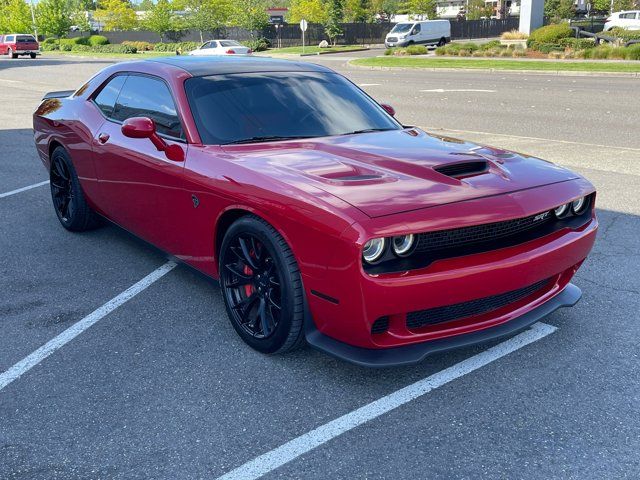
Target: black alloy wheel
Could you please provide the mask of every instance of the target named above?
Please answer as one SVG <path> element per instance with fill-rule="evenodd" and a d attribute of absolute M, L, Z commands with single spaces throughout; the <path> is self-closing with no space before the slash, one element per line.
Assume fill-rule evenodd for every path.
<path fill-rule="evenodd" d="M 95 227 L 98 223 L 98 218 L 86 202 L 77 174 L 68 154 L 64 148 L 58 146 L 51 155 L 50 178 L 50 185 L 52 200 L 56 214 L 61 224 L 67 229 L 73 231 L 84 231 Z"/>
<path fill-rule="evenodd" d="M 225 235 L 221 249 L 220 262 L 220 282 L 227 311 L 234 328 L 244 341 L 254 348 L 264 353 L 281 353 L 294 349 L 303 342 L 303 305 L 302 283 L 297 264 L 287 244 L 278 232 L 270 225 L 259 217 L 249 215 L 235 222 Z"/>

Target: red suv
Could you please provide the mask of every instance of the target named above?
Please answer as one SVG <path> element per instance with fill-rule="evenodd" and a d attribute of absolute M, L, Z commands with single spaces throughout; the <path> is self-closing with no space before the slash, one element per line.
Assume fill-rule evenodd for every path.
<path fill-rule="evenodd" d="M 7 55 L 11 58 L 16 58 L 21 55 L 28 55 L 32 58 L 36 58 L 36 56 L 40 54 L 40 50 L 39 43 L 33 35 L 27 34 L 9 34 L 5 35 L 0 35 L 0 55 Z"/>

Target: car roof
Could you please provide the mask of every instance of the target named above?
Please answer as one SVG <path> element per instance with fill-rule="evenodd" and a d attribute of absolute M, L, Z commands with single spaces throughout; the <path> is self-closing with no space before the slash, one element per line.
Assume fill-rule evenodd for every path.
<path fill-rule="evenodd" d="M 206 76 L 219 74 L 242 73 L 275 72 L 325 72 L 334 73 L 331 69 L 311 63 L 276 59 L 268 57 L 239 57 L 223 56 L 219 57 L 211 56 L 204 57 L 175 55 L 177 56 L 153 58 L 145 61 L 162 63 L 183 69 L 193 76 Z"/>

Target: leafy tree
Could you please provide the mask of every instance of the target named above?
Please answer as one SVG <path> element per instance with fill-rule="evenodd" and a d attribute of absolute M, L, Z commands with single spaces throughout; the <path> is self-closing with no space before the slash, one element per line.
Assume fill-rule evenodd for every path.
<path fill-rule="evenodd" d="M 613 12 L 617 12 L 627 10 L 631 10 L 635 8 L 636 6 L 634 1 L 632 0 L 613 0 Z"/>
<path fill-rule="evenodd" d="M 103 23 L 105 31 L 120 30 L 131 30 L 136 28 L 138 22 L 136 14 L 128 1 L 124 0 L 100 0 L 95 15 L 95 19 L 99 22 Z"/>
<path fill-rule="evenodd" d="M 313 23 L 320 23 L 324 24 L 328 18 L 328 13 L 325 5 L 322 0 L 292 0 L 289 10 L 289 21 L 292 23 L 298 23 L 302 18 Z"/>
<path fill-rule="evenodd" d="M 267 4 L 265 0 L 242 0 L 235 3 L 235 7 L 233 11 L 232 20 L 233 24 L 249 31 L 251 36 L 253 36 L 253 32 L 265 28 L 269 22 L 269 18 L 267 12 Z"/>
<path fill-rule="evenodd" d="M 493 13 L 493 8 L 491 4 L 487 4 L 484 0 L 469 0 L 467 7 L 466 14 L 466 19 L 471 20 L 478 20 L 484 18 L 489 18 Z"/>
<path fill-rule="evenodd" d="M 368 0 L 345 0 L 344 22 L 367 22 L 372 20 L 373 18 L 370 1 Z"/>
<path fill-rule="evenodd" d="M 39 33 L 48 36 L 62 37 L 66 36 L 73 23 L 74 6 L 67 0 L 42 0 L 37 4 L 36 17 L 36 22 Z"/>
<path fill-rule="evenodd" d="M 231 17 L 233 9 L 230 0 L 184 0 L 183 7 L 187 12 L 187 16 L 185 20 L 185 26 L 199 31 L 201 42 L 204 42 L 204 32 L 208 32 L 222 28 L 227 24 Z"/>
<path fill-rule="evenodd" d="M 24 0 L 0 0 L 0 8 L 1 12 L 0 19 L 0 33 L 26 33 L 32 31 L 32 18 L 29 6 Z"/>
<path fill-rule="evenodd" d="M 433 19 L 437 17 L 436 10 L 437 4 L 437 0 L 407 0 L 407 6 L 409 10 L 409 13 L 417 15 L 424 19 Z"/>
<path fill-rule="evenodd" d="M 153 0 L 142 0 L 141 2 L 136 4 L 133 6 L 134 10 L 139 11 L 148 11 L 152 10 L 155 4 Z"/>
<path fill-rule="evenodd" d="M 378 14 L 382 19 L 386 21 L 390 21 L 392 16 L 400 12 L 401 5 L 400 0 L 372 0 L 372 4 L 371 9 L 374 14 Z"/>
<path fill-rule="evenodd" d="M 331 41 L 333 45 L 335 45 L 338 37 L 343 34 L 340 24 L 343 18 L 344 7 L 343 0 L 329 0 L 329 5 L 327 21 L 325 23 L 325 32 Z"/>
<path fill-rule="evenodd" d="M 142 23 L 145 28 L 154 32 L 160 36 L 160 41 L 164 42 L 164 35 L 168 32 L 176 29 L 175 15 L 174 14 L 172 5 L 169 0 L 158 0 L 157 3 L 153 4 L 150 9 L 146 11 L 146 15 Z"/>
<path fill-rule="evenodd" d="M 572 18 L 575 12 L 573 0 L 546 0 L 544 6 L 544 15 L 550 19 L 555 22 L 565 19 Z"/>

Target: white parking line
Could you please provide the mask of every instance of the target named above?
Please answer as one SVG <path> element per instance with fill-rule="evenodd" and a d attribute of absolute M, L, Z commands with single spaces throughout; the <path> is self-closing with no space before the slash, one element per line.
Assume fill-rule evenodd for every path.
<path fill-rule="evenodd" d="M 418 90 L 421 92 L 427 92 L 427 93 L 431 92 L 435 93 L 456 92 L 467 92 L 490 93 L 494 93 L 498 92 L 496 90 L 480 89 L 443 89 L 439 88 L 441 89 L 436 89 Z"/>
<path fill-rule="evenodd" d="M 403 388 L 308 432 L 254 459 L 218 478 L 218 480 L 245 480 L 256 479 L 270 472 L 342 434 L 414 400 L 433 390 L 503 357 L 556 331 L 556 327 L 542 323 L 536 323 L 529 329 L 495 346 L 415 383 Z"/>
<path fill-rule="evenodd" d="M 49 184 L 49 180 L 31 185 L 14 190 L 8 192 L 2 193 L 0 193 L 0 198 L 4 198 L 25 191 L 45 185 Z"/>
<path fill-rule="evenodd" d="M 175 267 L 176 263 L 169 261 L 91 313 L 70 327 L 1 374 L 0 375 L 0 390 L 4 389 L 9 384 L 38 364 L 47 357 L 79 335 L 120 306 L 141 292 L 168 273 Z"/>

